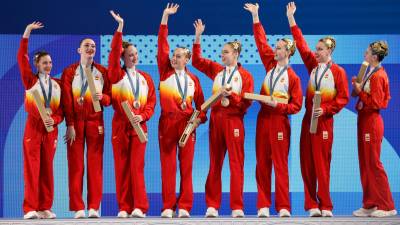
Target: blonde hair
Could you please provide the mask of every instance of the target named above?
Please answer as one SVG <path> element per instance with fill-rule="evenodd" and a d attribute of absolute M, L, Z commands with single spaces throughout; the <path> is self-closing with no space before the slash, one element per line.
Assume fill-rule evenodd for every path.
<path fill-rule="evenodd" d="M 381 41 L 376 41 L 371 43 L 369 46 L 372 52 L 372 54 L 377 56 L 380 63 L 384 58 L 384 57 L 388 55 L 389 47 L 388 48 L 388 43 L 386 41 L 380 40 Z"/>
<path fill-rule="evenodd" d="M 323 43 L 324 43 L 327 48 L 332 50 L 332 52 L 333 52 L 336 46 L 336 42 L 334 38 L 330 36 L 326 36 L 326 37 L 320 39 L 319 41 Z"/>
<path fill-rule="evenodd" d="M 293 56 L 294 55 L 296 50 L 295 41 L 290 40 L 292 39 L 286 38 L 281 38 L 283 39 L 279 39 L 286 43 L 286 47 L 285 47 L 288 52 L 289 50 L 289 57 Z"/>
<path fill-rule="evenodd" d="M 241 51 L 242 45 L 239 41 L 234 40 L 236 41 L 227 42 L 226 44 L 230 45 L 234 50 L 234 51 L 238 52 L 238 54 L 239 56 Z"/>
<path fill-rule="evenodd" d="M 187 58 L 190 59 L 191 57 L 191 52 L 189 48 L 183 46 L 179 46 L 178 45 L 177 50 L 178 48 L 183 50 Z"/>

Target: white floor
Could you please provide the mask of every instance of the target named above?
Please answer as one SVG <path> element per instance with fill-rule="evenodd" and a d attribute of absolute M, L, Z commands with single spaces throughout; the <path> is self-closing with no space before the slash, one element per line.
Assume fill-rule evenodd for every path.
<path fill-rule="evenodd" d="M 309 218 L 305 217 L 279 218 L 275 217 L 262 219 L 251 217 L 236 219 L 227 217 L 217 218 L 214 219 L 195 217 L 187 219 L 180 219 L 176 218 L 172 219 L 165 219 L 154 217 L 150 217 L 143 219 L 135 219 L 131 218 L 127 219 L 119 219 L 112 217 L 104 217 L 100 219 L 66 219 L 44 220 L 21 220 L 14 219 L 12 220 L 0 219 L 0 224 L 7 224 L 11 225 L 24 224 L 58 224 L 62 225 L 67 224 L 97 224 L 136 224 L 141 225 L 168 224 L 191 225 L 212 225 L 216 224 L 220 225 L 241 225 L 245 224 L 266 225 L 270 225 L 274 224 L 285 225 L 293 224 L 300 225 L 356 225 L 400 225 L 400 217 L 382 218 L 365 218 L 345 217 L 323 218 Z"/>

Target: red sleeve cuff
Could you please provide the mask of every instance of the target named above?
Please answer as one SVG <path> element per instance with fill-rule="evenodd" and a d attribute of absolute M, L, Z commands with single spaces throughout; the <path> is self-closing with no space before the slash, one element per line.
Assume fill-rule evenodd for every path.
<path fill-rule="evenodd" d="M 255 23 L 253 25 L 253 29 L 256 29 L 260 27 L 261 26 L 262 26 L 260 22 Z"/>

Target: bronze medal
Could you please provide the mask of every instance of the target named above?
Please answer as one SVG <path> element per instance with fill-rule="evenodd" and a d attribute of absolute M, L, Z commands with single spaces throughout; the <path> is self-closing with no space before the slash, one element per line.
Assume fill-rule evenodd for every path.
<path fill-rule="evenodd" d="M 363 103 L 364 102 L 360 101 L 357 106 L 357 107 L 358 110 L 362 110 L 363 108 Z"/>
<path fill-rule="evenodd" d="M 49 116 L 53 115 L 52 114 L 52 112 L 51 108 L 46 108 L 46 111 Z"/>
<path fill-rule="evenodd" d="M 182 102 L 180 106 L 182 110 L 186 110 L 187 106 L 186 102 Z"/>
<path fill-rule="evenodd" d="M 229 99 L 227 97 L 223 97 L 221 101 L 221 105 L 225 107 L 228 107 L 230 103 Z"/>
<path fill-rule="evenodd" d="M 230 84 L 226 84 L 225 87 L 226 90 L 229 91 L 233 88 L 232 87 Z"/>
<path fill-rule="evenodd" d="M 79 97 L 77 100 L 78 104 L 82 106 L 84 102 L 84 97 Z"/>
<path fill-rule="evenodd" d="M 140 102 L 135 100 L 133 105 L 135 109 L 139 109 L 140 107 Z"/>

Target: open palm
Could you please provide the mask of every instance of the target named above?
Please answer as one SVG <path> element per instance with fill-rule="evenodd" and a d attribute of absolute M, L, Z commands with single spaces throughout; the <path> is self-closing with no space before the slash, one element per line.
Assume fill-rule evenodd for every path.
<path fill-rule="evenodd" d="M 123 19 L 118 13 L 115 13 L 112 9 L 110 12 L 114 19 L 119 23 L 123 23 L 124 20 Z"/>
<path fill-rule="evenodd" d="M 290 4 L 289 2 L 286 8 L 287 8 L 287 16 L 289 17 L 294 15 L 296 10 L 296 6 L 294 2 L 290 2 Z"/>
<path fill-rule="evenodd" d="M 253 15 L 259 14 L 258 13 L 259 7 L 258 3 L 253 4 L 249 3 L 246 3 L 244 7 L 244 9 L 248 11 Z"/>
<path fill-rule="evenodd" d="M 164 9 L 164 13 L 168 15 L 171 15 L 176 13 L 179 7 L 179 5 L 178 4 L 170 3 L 172 4 L 168 3 L 166 8 Z"/>
<path fill-rule="evenodd" d="M 27 26 L 28 29 L 33 30 L 40 29 L 44 27 L 44 25 L 40 22 L 36 22 L 36 21 L 32 23 Z"/>
<path fill-rule="evenodd" d="M 202 35 L 203 31 L 204 33 L 205 28 L 205 24 L 203 24 L 201 19 L 199 19 L 195 21 L 193 25 L 194 25 L 195 29 L 195 35 L 198 36 Z"/>

